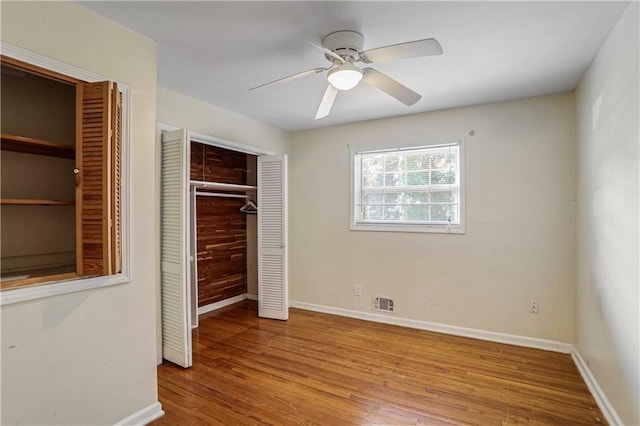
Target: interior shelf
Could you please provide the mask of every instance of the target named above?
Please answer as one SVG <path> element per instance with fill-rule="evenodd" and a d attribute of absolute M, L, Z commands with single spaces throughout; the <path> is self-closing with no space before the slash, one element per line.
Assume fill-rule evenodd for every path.
<path fill-rule="evenodd" d="M 5 290 L 17 287 L 40 284 L 53 281 L 61 281 L 79 278 L 75 270 L 75 265 L 64 266 L 40 269 L 2 274 L 0 277 L 0 289 Z"/>
<path fill-rule="evenodd" d="M 238 192 L 255 191 L 257 190 L 257 186 L 234 184 L 219 183 L 215 182 L 210 182 L 191 180 L 190 185 L 198 189 L 209 189 L 213 190 L 234 191 Z"/>
<path fill-rule="evenodd" d="M 0 200 L 0 204 L 5 205 L 51 205 L 49 206 L 57 205 L 61 205 L 70 206 L 75 205 L 75 201 L 71 200 L 56 200 L 34 199 L 16 199 L 2 198 Z"/>
<path fill-rule="evenodd" d="M 1 138 L 1 149 L 9 151 L 42 155 L 71 159 L 75 158 L 75 146 L 61 143 L 37 139 L 7 134 L 0 134 Z"/>

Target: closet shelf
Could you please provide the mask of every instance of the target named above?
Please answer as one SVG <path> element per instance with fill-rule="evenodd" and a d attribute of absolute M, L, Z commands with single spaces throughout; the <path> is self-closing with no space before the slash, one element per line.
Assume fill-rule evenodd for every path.
<path fill-rule="evenodd" d="M 189 184 L 197 189 L 209 189 L 213 190 L 234 191 L 238 192 L 241 191 L 253 191 L 258 190 L 256 186 L 245 185 L 235 184 L 228 184 L 222 183 L 191 180 Z"/>
<path fill-rule="evenodd" d="M 75 204 L 75 201 L 71 200 L 56 200 L 34 199 L 14 199 L 2 198 L 0 200 L 0 204 L 5 205 L 58 205 L 71 206 Z"/>
<path fill-rule="evenodd" d="M 9 151 L 33 154 L 73 159 L 75 156 L 75 146 L 61 143 L 37 139 L 7 134 L 0 134 L 1 140 L 1 149 Z"/>

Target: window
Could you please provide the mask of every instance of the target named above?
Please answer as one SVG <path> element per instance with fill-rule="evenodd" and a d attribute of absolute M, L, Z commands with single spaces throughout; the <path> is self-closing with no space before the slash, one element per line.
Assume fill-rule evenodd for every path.
<path fill-rule="evenodd" d="M 464 155 L 462 141 L 452 143 L 399 149 L 352 152 L 352 213 L 351 230 L 421 232 L 464 233 L 464 220 L 463 173 Z"/>
<path fill-rule="evenodd" d="M 105 81 L 99 76 L 2 43 L 3 50 L 13 56 L 2 56 L 3 108 L 13 102 L 12 114 L 2 120 L 3 183 L 1 205 L 4 231 L 9 229 L 19 234 L 19 238 L 6 238 L 3 231 L 2 248 L 3 258 L 0 285 L 0 305 L 7 304 L 116 284 L 128 281 L 128 213 L 126 203 L 127 188 L 122 184 L 127 180 L 126 153 L 129 136 L 128 104 L 131 90 L 125 85 L 121 89 L 116 82 Z M 33 116 L 39 120 L 24 120 Z"/>

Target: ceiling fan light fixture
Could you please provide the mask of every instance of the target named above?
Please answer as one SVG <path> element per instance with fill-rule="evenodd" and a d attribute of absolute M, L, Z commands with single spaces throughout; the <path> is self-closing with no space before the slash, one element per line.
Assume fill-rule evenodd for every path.
<path fill-rule="evenodd" d="M 343 64 L 329 71 L 327 76 L 328 80 L 336 89 L 343 90 L 349 90 L 355 87 L 363 77 L 362 71 L 351 63 L 347 61 Z"/>

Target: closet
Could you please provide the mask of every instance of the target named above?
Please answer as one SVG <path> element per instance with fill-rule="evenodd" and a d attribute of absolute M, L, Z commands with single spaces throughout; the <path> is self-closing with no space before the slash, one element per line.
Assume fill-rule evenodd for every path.
<path fill-rule="evenodd" d="M 191 141 L 190 170 L 190 185 L 195 194 L 195 201 L 191 221 L 191 226 L 195 258 L 193 264 L 194 270 L 192 274 L 196 280 L 198 313 L 203 313 L 214 309 L 217 303 L 248 293 L 248 243 L 255 246 L 257 242 L 255 214 L 247 212 L 246 206 L 257 201 L 256 156 L 198 142 Z M 210 189 L 210 185 L 237 185 L 242 188 L 231 188 L 230 190 Z M 250 223 L 253 231 L 250 236 L 247 228 Z M 252 263 L 257 264 L 257 259 L 252 258 Z"/>
<path fill-rule="evenodd" d="M 120 138 L 121 104 L 120 92 L 114 82 L 88 83 L 3 56 L 1 67 L 1 204 L 1 278 L 2 290 L 93 275 L 107 275 L 120 272 Z"/>
<path fill-rule="evenodd" d="M 162 346 L 163 358 L 185 367 L 191 366 L 191 328 L 197 326 L 198 315 L 233 301 L 242 300 L 255 291 L 258 299 L 258 313 L 261 317 L 286 320 L 288 315 L 287 248 L 287 181 L 286 156 L 277 156 L 265 150 L 182 129 L 163 132 L 161 142 L 161 262 Z M 252 289 L 248 293 L 248 283 Z"/>

